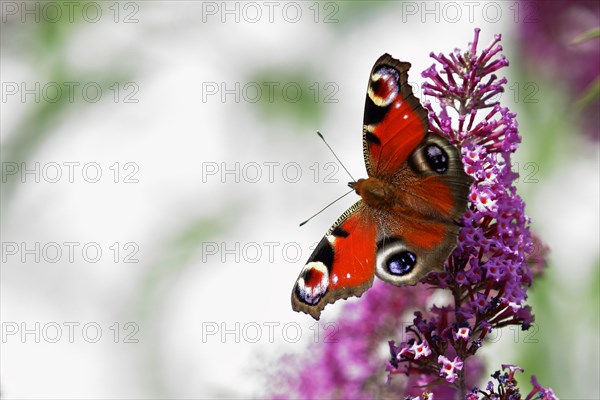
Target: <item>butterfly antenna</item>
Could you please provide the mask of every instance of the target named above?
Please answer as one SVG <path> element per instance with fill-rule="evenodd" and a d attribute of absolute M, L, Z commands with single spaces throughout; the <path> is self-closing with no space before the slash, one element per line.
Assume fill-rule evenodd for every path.
<path fill-rule="evenodd" d="M 336 154 L 327 142 L 321 133 L 317 130 L 316 132 L 326 145 L 332 153 L 338 162 L 346 172 L 352 179 L 355 183 L 356 180 L 350 173 L 348 170 L 340 160 Z"/>
<path fill-rule="evenodd" d="M 303 226 L 304 225 L 312 219 L 318 215 L 333 204 L 349 194 L 355 190 L 351 190 L 346 193 L 330 203 L 322 209 L 308 219 L 303 222 L 299 224 L 299 226 Z"/>

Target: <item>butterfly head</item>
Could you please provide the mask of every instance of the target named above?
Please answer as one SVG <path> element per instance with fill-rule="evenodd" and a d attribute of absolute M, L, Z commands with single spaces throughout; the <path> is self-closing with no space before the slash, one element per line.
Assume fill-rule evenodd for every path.
<path fill-rule="evenodd" d="M 395 200 L 395 191 L 391 184 L 388 183 L 373 177 L 365 179 L 360 179 L 357 181 L 348 183 L 349 187 L 355 190 L 358 195 L 362 197 L 363 201 L 368 205 L 375 208 L 386 208 L 392 206 Z"/>

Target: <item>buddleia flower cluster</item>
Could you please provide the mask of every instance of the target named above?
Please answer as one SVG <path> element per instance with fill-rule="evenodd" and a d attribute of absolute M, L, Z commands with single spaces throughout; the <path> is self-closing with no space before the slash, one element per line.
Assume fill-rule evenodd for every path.
<path fill-rule="evenodd" d="M 502 55 L 501 36 L 496 35 L 490 45 L 478 52 L 479 29 L 475 29 L 475 38 L 466 51 L 456 50 L 449 54 L 430 54 L 436 62 L 421 75 L 428 80 L 423 86 L 425 95 L 434 100 L 424 103 L 429 112 L 430 129 L 460 148 L 465 172 L 474 179 L 468 199 L 468 208 L 461 221 L 457 247 L 448 260 L 444 272 L 429 275 L 424 281 L 432 287 L 449 291 L 452 299 L 451 304 L 441 307 L 434 306 L 426 315 L 416 311 L 413 324 L 406 329 L 411 334 L 409 339 L 398 344 L 390 342 L 391 359 L 386 367 L 391 377 L 397 374 L 418 375 L 424 388 L 442 384 L 452 386 L 463 399 L 467 395 L 466 378 L 469 373 L 466 363 L 481 347 L 487 335 L 494 330 L 510 325 L 518 325 L 524 330 L 528 330 L 534 320 L 530 307 L 525 304 L 527 289 L 533 282 L 532 265 L 527 262 L 537 255 L 537 263 L 544 263 L 529 229 L 530 219 L 525 213 L 525 203 L 517 193 L 514 184 L 518 175 L 511 170 L 511 157 L 520 142 L 516 115 L 497 101 L 507 80 L 497 76 L 496 72 L 508 65 L 508 60 Z M 554 398 L 550 391 L 545 391 L 547 398 Z M 439 106 L 439 110 L 434 110 L 434 102 Z"/>

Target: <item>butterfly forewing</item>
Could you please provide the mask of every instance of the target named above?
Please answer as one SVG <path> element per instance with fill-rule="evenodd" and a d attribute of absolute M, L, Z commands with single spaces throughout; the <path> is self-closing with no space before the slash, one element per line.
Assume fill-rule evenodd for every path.
<path fill-rule="evenodd" d="M 365 105 L 363 125 L 363 147 L 366 166 L 370 176 L 379 176 L 394 173 L 407 159 L 410 154 L 423 139 L 428 129 L 427 112 L 412 93 L 412 89 L 408 82 L 408 71 L 411 63 L 397 61 L 388 54 L 384 54 L 376 62 L 372 69 L 369 79 Z"/>

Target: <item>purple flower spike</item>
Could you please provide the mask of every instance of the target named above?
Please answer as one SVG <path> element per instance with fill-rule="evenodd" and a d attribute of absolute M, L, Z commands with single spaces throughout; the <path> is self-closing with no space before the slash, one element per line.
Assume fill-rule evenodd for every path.
<path fill-rule="evenodd" d="M 484 392 L 477 389 L 467 392 L 468 377 L 472 373 L 467 362 L 482 345 L 484 339 L 491 331 L 509 325 L 518 325 L 527 330 L 534 321 L 530 307 L 526 306 L 527 289 L 532 283 L 532 276 L 541 274 L 547 250 L 537 238 L 533 238 L 529 228 L 530 220 L 525 213 L 525 203 L 516 193 L 514 182 L 518 175 L 511 170 L 511 154 L 515 152 L 521 140 L 515 114 L 494 99 L 503 92 L 507 79 L 496 75 L 509 63 L 502 54 L 501 35 L 496 35 L 490 44 L 482 50 L 478 50 L 480 29 L 476 29 L 474 39 L 465 52 L 457 50 L 447 55 L 430 53 L 436 63 L 421 73 L 428 81 L 423 85 L 425 94 L 435 100 L 426 102 L 431 130 L 447 138 L 460 149 L 465 172 L 474 179 L 468 199 L 468 208 L 463 217 L 457 247 L 447 262 L 445 272 L 430 275 L 423 280 L 435 288 L 450 290 L 454 304 L 449 306 L 432 308 L 429 314 L 417 313 L 413 325 L 406 330 L 414 335 L 414 341 L 408 340 L 395 348 L 398 366 L 388 365 L 389 377 L 399 373 L 418 374 L 427 385 L 447 385 L 456 390 L 460 398 L 478 399 Z M 427 343 L 427 357 L 416 357 L 417 343 Z M 504 366 L 511 371 L 502 377 L 502 382 L 512 381 L 518 367 Z M 511 385 L 512 393 L 518 393 L 517 385 Z M 546 390 L 539 389 L 536 393 L 550 393 Z M 492 383 L 488 392 L 495 394 Z M 502 399 L 518 398 L 497 396 Z"/>

